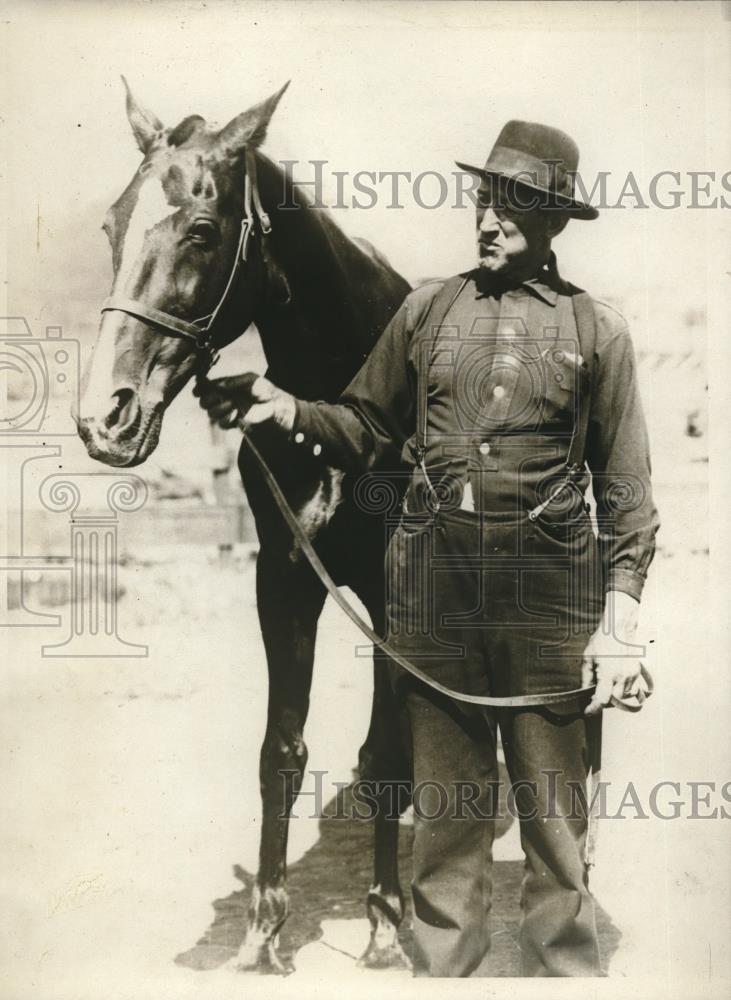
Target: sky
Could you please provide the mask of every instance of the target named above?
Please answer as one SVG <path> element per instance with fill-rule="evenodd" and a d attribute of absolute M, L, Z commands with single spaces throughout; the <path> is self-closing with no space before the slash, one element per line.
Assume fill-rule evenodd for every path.
<path fill-rule="evenodd" d="M 652 176 L 662 170 L 679 171 L 685 207 L 638 209 L 630 196 L 624 209 L 606 209 L 596 222 L 573 222 L 555 245 L 564 274 L 603 297 L 651 304 L 673 315 L 704 304 L 709 283 L 730 269 L 727 252 L 708 255 L 709 242 L 720 241 L 725 212 L 690 209 L 690 171 L 728 171 L 729 9 L 715 3 L 383 3 L 306 3 L 94 2 L 5 3 L 7 196 L 10 291 L 17 301 L 46 289 L 48 296 L 58 295 L 59 263 L 69 269 L 68 288 L 77 287 L 84 274 L 108 270 L 108 250 L 98 229 L 105 208 L 128 182 L 140 159 L 125 116 L 121 73 L 126 75 L 138 98 L 170 126 L 194 111 L 222 124 L 292 79 L 272 124 L 265 148 L 274 159 L 297 159 L 305 178 L 313 177 L 309 159 L 327 160 L 326 170 L 347 171 L 346 198 L 358 170 L 438 172 L 450 180 L 450 201 L 432 210 L 418 205 L 409 186 L 401 209 L 389 209 L 390 186 L 378 185 L 379 201 L 373 209 L 334 209 L 335 218 L 350 234 L 368 237 L 409 280 L 452 273 L 473 263 L 474 231 L 471 207 L 453 208 L 455 159 L 482 164 L 503 123 L 510 117 L 542 121 L 569 131 L 581 148 L 580 173 L 592 183 L 599 171 L 610 171 L 608 188 L 614 202 L 630 170 L 646 198 Z M 421 201 L 434 200 L 436 189 L 425 181 Z M 54 301 L 43 303 L 48 323 Z M 675 181 L 667 179 L 660 191 L 671 191 Z M 710 195 L 724 194 L 717 179 Z M 656 337 L 646 324 L 639 336 Z"/>

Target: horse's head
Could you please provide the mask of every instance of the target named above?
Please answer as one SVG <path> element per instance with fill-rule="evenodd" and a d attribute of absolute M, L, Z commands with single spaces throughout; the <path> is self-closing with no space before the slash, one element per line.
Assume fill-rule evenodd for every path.
<path fill-rule="evenodd" d="M 202 358 L 192 335 L 194 320 L 210 315 L 221 301 L 234 268 L 244 206 L 244 183 L 247 155 L 263 141 L 269 121 L 286 87 L 267 100 L 236 117 L 222 129 L 213 128 L 197 115 L 186 118 L 174 129 L 165 129 L 156 116 L 138 104 L 127 88 L 127 115 L 144 159 L 129 185 L 109 210 L 103 226 L 111 243 L 114 275 L 108 310 L 103 312 L 94 351 L 87 370 L 80 411 L 76 416 L 79 433 L 92 457 L 112 466 L 131 466 L 143 462 L 157 446 L 164 410 L 199 367 Z M 232 335 L 227 301 L 211 331 L 216 347 L 231 339 L 251 322 L 261 256 L 253 255 L 236 272 L 236 329 Z"/>

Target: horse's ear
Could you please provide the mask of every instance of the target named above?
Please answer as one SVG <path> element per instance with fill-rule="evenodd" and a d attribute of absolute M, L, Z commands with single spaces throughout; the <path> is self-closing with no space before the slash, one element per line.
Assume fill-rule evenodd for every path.
<path fill-rule="evenodd" d="M 138 146 L 143 154 L 147 153 L 155 141 L 159 139 L 164 130 L 164 126 L 154 113 L 140 105 L 134 97 L 124 76 L 121 77 L 126 91 L 126 105 L 127 115 Z"/>
<path fill-rule="evenodd" d="M 258 147 L 264 141 L 270 120 L 281 98 L 289 85 L 288 80 L 281 89 L 264 101 L 239 115 L 230 121 L 218 134 L 216 141 L 216 148 L 221 154 L 229 156 L 237 156 L 245 146 Z"/>

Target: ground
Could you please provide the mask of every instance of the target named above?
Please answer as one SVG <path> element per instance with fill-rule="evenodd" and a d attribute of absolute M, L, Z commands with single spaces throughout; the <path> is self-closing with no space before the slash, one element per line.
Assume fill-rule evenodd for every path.
<path fill-rule="evenodd" d="M 2 936 L 7 1000 L 99 1000 L 103 998 L 293 996 L 309 982 L 325 997 L 347 982 L 353 995 L 410 986 L 408 973 L 366 973 L 354 966 L 369 937 L 363 902 L 370 876 L 369 830 L 356 823 L 310 817 L 312 798 L 303 799 L 292 827 L 289 851 L 293 914 L 282 935 L 282 949 L 293 955 L 297 971 L 284 982 L 232 974 L 222 963 L 233 953 L 242 932 L 246 892 L 256 865 L 259 819 L 257 758 L 265 720 L 266 674 L 255 611 L 252 553 L 245 549 L 224 562 L 213 548 L 182 546 L 127 560 L 121 568 L 120 634 L 150 644 L 148 659 L 41 659 L 38 631 L 16 629 L 4 676 L 2 746 L 6 761 L 3 802 L 12 863 L 3 880 Z M 727 688 L 713 684 L 716 667 L 709 656 L 708 569 L 703 473 L 658 492 L 664 532 L 643 608 L 643 631 L 652 642 L 649 663 L 658 691 L 640 716 L 606 713 L 603 778 L 612 782 L 609 811 L 616 811 L 631 780 L 647 810 L 649 790 L 660 779 L 681 782 L 678 798 L 686 803 L 678 820 L 638 819 L 633 808 L 601 824 L 597 865 L 592 877 L 609 980 L 643 980 L 666 995 L 712 996 L 727 973 L 728 874 L 724 820 L 690 819 L 689 781 L 715 781 L 710 806 L 699 804 L 698 813 L 719 805 L 726 761 Z M 367 724 L 370 675 L 368 660 L 353 655 L 359 637 L 337 609 L 329 603 L 322 618 L 309 724 L 310 768 L 329 771 L 326 781 L 348 781 Z M 516 920 L 521 853 L 515 824 L 496 843 L 496 888 L 491 975 L 517 974 Z M 408 887 L 409 821 L 402 825 L 403 886 Z"/>

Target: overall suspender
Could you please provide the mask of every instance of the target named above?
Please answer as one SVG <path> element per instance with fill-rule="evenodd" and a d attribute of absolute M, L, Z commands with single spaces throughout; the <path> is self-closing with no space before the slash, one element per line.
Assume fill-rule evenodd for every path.
<path fill-rule="evenodd" d="M 465 275 L 458 275 L 447 280 L 433 299 L 422 324 L 424 327 L 431 324 L 431 337 L 428 343 L 428 349 L 420 366 L 417 394 L 416 448 L 417 462 L 425 480 L 433 511 L 438 512 L 440 505 L 439 497 L 429 477 L 425 462 L 427 435 L 427 418 L 428 373 L 437 337 L 447 315 L 468 282 L 473 272 L 469 272 Z"/>
<path fill-rule="evenodd" d="M 592 299 L 588 292 L 578 291 L 571 297 L 581 354 L 588 369 L 588 390 L 583 398 L 579 393 L 572 432 L 565 464 L 564 477 L 545 500 L 529 511 L 528 518 L 533 521 L 567 488 L 572 487 L 578 490 L 576 480 L 581 474 L 584 468 L 586 459 L 586 447 L 591 406 L 594 374 L 594 359 L 596 344 L 596 322 Z"/>

